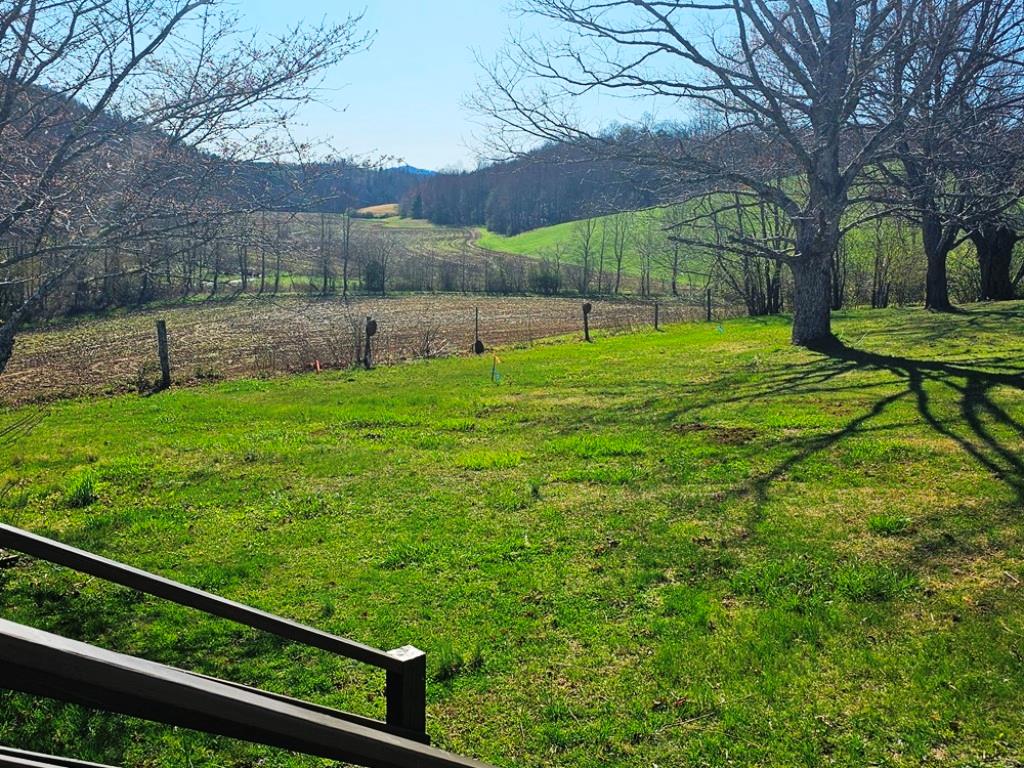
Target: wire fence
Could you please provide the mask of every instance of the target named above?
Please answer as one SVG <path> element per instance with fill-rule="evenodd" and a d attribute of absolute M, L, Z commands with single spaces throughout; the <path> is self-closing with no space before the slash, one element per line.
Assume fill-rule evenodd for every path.
<path fill-rule="evenodd" d="M 472 354 L 478 336 L 487 349 L 527 344 L 546 337 L 583 333 L 583 299 L 434 294 L 385 298 L 360 297 L 355 299 L 253 298 L 211 301 L 84 319 L 21 334 L 7 369 L 0 376 L 0 402 L 18 403 L 88 395 L 146 391 L 160 374 L 154 321 L 166 320 L 174 383 L 179 385 L 226 378 L 265 377 L 319 369 L 339 369 L 360 365 L 364 357 L 367 319 L 372 318 L 379 329 L 372 339 L 372 358 L 374 365 L 392 365 L 412 360 Z M 654 328 L 656 311 L 661 325 L 708 320 L 708 306 L 703 294 L 669 300 L 593 299 L 589 323 L 593 335 Z M 725 304 L 712 304 L 711 317 L 717 321 L 740 314 L 741 308 Z"/>

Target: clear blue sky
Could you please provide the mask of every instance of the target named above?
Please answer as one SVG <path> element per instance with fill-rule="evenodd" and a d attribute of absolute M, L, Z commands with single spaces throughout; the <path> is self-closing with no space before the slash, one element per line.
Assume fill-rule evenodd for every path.
<path fill-rule="evenodd" d="M 338 151 L 356 155 L 388 154 L 415 166 L 439 170 L 451 167 L 473 168 L 476 164 L 480 127 L 464 103 L 475 87 L 480 73 L 473 51 L 490 60 L 502 48 L 510 29 L 519 30 L 530 23 L 514 16 L 506 0 L 367 0 L 363 3 L 344 0 L 236 0 L 236 7 L 248 25 L 266 31 L 277 31 L 302 20 L 341 19 L 349 12 L 365 11 L 364 29 L 377 32 L 371 48 L 344 61 L 328 79 L 320 100 L 326 104 L 307 107 L 300 116 L 299 136 L 329 140 Z M 638 107 L 609 97 L 588 103 L 589 116 L 603 123 L 621 118 L 626 110 L 638 115 Z"/>

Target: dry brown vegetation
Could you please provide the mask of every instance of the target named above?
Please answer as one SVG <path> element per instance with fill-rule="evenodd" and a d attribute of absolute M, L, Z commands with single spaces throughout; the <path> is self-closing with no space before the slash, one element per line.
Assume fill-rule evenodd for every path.
<path fill-rule="evenodd" d="M 376 218 L 386 218 L 398 216 L 399 212 L 399 207 L 397 203 L 389 203 L 387 204 L 375 205 L 359 209 L 358 213 L 364 215 Z"/>
<path fill-rule="evenodd" d="M 359 363 L 366 317 L 371 316 L 380 324 L 373 345 L 375 363 L 383 365 L 412 360 L 472 353 L 476 311 L 479 307 L 481 338 L 488 348 L 530 343 L 541 338 L 582 332 L 581 299 L 529 297 L 496 297 L 441 294 L 384 298 L 361 298 L 241 297 L 231 300 L 199 302 L 65 322 L 19 335 L 12 360 L 0 380 L 0 400 L 10 403 L 147 389 L 158 371 L 154 323 L 159 317 L 167 321 L 174 381 L 178 384 L 226 378 L 268 376 L 312 370 L 349 367 Z M 653 327 L 654 303 L 634 300 L 594 300 L 590 328 L 603 332 Z M 663 323 L 703 320 L 704 307 L 682 302 L 661 302 L 660 315 Z"/>

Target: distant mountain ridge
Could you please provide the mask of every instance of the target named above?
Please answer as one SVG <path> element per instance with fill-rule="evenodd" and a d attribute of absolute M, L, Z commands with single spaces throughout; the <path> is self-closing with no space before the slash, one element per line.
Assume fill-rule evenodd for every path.
<path fill-rule="evenodd" d="M 438 172 L 409 165 L 403 165 L 384 170 L 402 172 L 417 176 L 434 176 L 438 174 Z"/>
<path fill-rule="evenodd" d="M 437 173 L 433 171 L 406 164 L 389 167 L 362 163 L 350 158 L 304 164 L 243 161 L 227 163 L 228 172 L 223 174 L 223 187 L 217 192 L 225 198 L 269 201 L 271 206 L 279 210 L 311 212 L 341 212 L 378 204 L 398 202 L 414 188 Z M 105 112 L 97 120 L 105 130 L 120 133 L 119 142 L 137 155 L 145 155 L 148 146 L 158 146 L 164 137 L 161 131 L 145 124 L 128 121 L 114 113 Z M 40 86 L 30 93 L 40 100 L 58 101 L 71 118 L 77 119 L 88 111 L 79 100 L 64 97 Z M 184 161 L 207 156 L 206 150 L 181 144 L 176 150 Z M 57 125 L 51 133 L 59 138 L 66 127 Z"/>

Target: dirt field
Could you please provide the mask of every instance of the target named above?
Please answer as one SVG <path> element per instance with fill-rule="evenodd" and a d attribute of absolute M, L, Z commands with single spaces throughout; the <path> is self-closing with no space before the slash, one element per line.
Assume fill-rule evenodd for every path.
<path fill-rule="evenodd" d="M 488 348 L 516 345 L 551 336 L 582 332 L 581 300 L 568 298 L 494 297 L 438 294 L 391 298 L 325 299 L 247 297 L 84 319 L 20 335 L 9 367 L 0 377 L 0 401 L 11 403 L 138 390 L 157 377 L 157 359 L 154 324 L 159 317 L 167 321 L 173 376 L 176 384 L 235 377 L 270 376 L 301 371 L 349 367 L 358 362 L 366 317 L 373 316 L 380 328 L 373 345 L 374 361 L 382 366 L 414 359 L 471 353 L 474 342 L 475 309 L 479 308 L 481 338 Z M 629 300 L 595 301 L 590 325 L 596 333 L 652 326 L 654 303 Z M 680 302 L 661 302 L 660 314 L 664 324 L 703 319 L 704 308 Z"/>

